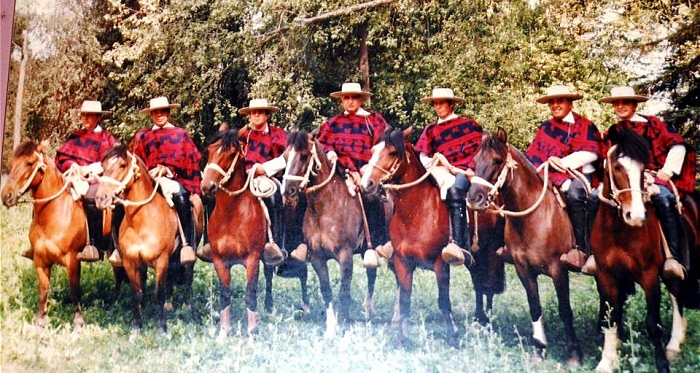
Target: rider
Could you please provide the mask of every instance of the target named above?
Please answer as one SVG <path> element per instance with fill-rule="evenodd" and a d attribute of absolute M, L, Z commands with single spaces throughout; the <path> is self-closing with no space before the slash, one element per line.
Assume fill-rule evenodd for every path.
<path fill-rule="evenodd" d="M 466 205 L 466 195 L 471 185 L 470 179 L 474 174 L 474 166 L 473 158 L 481 143 L 483 130 L 476 121 L 468 117 L 461 117 L 454 112 L 456 104 L 464 102 L 464 98 L 455 96 L 453 90 L 449 88 L 434 88 L 430 97 L 421 98 L 421 102 L 431 104 L 438 117 L 436 121 L 425 127 L 415 147 L 420 153 L 421 162 L 428 169 L 439 185 L 441 197 L 445 202 L 449 210 L 451 230 L 450 242 L 442 251 L 442 257 L 451 264 L 458 265 L 465 263 L 469 266 L 474 262 L 470 252 L 470 241 L 467 224 Z M 437 163 L 437 158 L 433 157 L 438 153 L 441 154 L 453 167 Z M 466 259 L 463 252 L 467 253 Z"/>
<path fill-rule="evenodd" d="M 55 161 L 57 167 L 61 172 L 65 172 L 75 165 L 80 167 L 80 172 L 84 177 L 101 173 L 100 159 L 117 141 L 114 135 L 105 129 L 99 124 L 104 115 L 112 114 L 110 111 L 103 111 L 101 102 L 86 100 L 81 104 L 80 115 L 82 124 L 81 128 L 71 133 L 57 152 Z M 99 184 L 97 179 L 89 180 L 89 185 L 86 193 L 83 197 L 83 205 L 86 215 L 89 238 L 89 242 L 77 256 L 78 260 L 89 262 L 100 260 L 99 248 L 104 250 L 107 243 L 103 239 L 102 231 L 103 223 L 103 212 L 95 206 L 95 194 Z M 21 255 L 32 258 L 31 249 Z"/>
<path fill-rule="evenodd" d="M 275 182 L 269 179 L 278 174 L 286 168 L 286 161 L 282 155 L 286 147 L 287 134 L 282 128 L 269 124 L 268 121 L 270 114 L 277 112 L 279 108 L 274 106 L 270 106 L 267 99 L 252 99 L 248 107 L 244 107 L 238 110 L 238 114 L 250 116 L 250 122 L 248 126 L 239 131 L 239 137 L 245 150 L 245 168 L 249 173 L 254 168 L 255 176 L 255 184 L 269 188 Z M 272 265 L 280 264 L 286 257 L 286 252 L 277 245 L 283 243 L 284 225 L 283 226 L 284 208 L 280 189 L 278 186 L 275 192 L 263 200 L 268 209 L 274 242 L 269 247 L 271 252 L 265 263 Z M 197 255 L 207 260 L 211 258 L 211 251 L 198 250 Z"/>
<path fill-rule="evenodd" d="M 658 188 L 658 193 L 653 194 L 651 198 L 660 222 L 661 227 L 672 256 L 666 259 L 664 266 L 664 277 L 683 279 L 685 275 L 685 268 L 677 261 L 681 257 L 684 238 L 683 224 L 676 201 L 676 197 L 670 188 L 670 180 L 680 192 L 689 192 L 693 190 L 695 178 L 695 154 L 680 135 L 671 127 L 655 116 L 641 115 L 636 113 L 638 103 L 647 101 L 648 97 L 635 94 L 634 89 L 628 86 L 620 86 L 611 88 L 611 95 L 600 99 L 600 103 L 611 103 L 619 121 L 614 126 L 628 128 L 645 138 L 650 145 L 651 151 L 651 156 L 645 168 L 655 172 L 654 183 Z M 608 138 L 606 132 L 604 136 L 607 145 Z"/>
<path fill-rule="evenodd" d="M 180 108 L 180 104 L 170 104 L 166 97 L 151 98 L 148 108 L 140 110 L 140 114 L 149 114 L 154 124 L 150 129 L 145 129 L 138 132 L 132 141 L 131 146 L 135 155 L 143 160 L 150 173 L 157 174 L 164 171 L 164 176 L 177 182 L 179 187 L 172 197 L 185 237 L 186 243 L 181 249 L 180 259 L 181 263 L 190 263 L 195 261 L 195 253 L 192 245 L 196 245 L 195 217 L 190 196 L 200 194 L 201 176 L 199 166 L 201 155 L 187 131 L 183 128 L 177 127 L 171 123 L 171 109 Z M 119 259 L 110 257 L 110 262 L 114 259 Z"/>
<path fill-rule="evenodd" d="M 378 112 L 365 110 L 361 105 L 370 98 L 371 93 L 362 90 L 359 83 L 343 83 L 340 91 L 332 92 L 329 97 L 340 99 L 344 112 L 332 117 L 320 127 L 318 139 L 329 160 L 336 160 L 344 171 L 352 194 L 359 191 L 360 174 L 371 158 L 371 148 L 388 126 L 382 115 Z M 369 228 L 370 236 L 374 242 L 387 242 L 387 233 L 383 202 L 380 198 L 361 195 Z M 363 266 L 368 267 L 378 267 L 380 263 L 375 249 L 368 246 L 363 258 Z"/>
<path fill-rule="evenodd" d="M 567 211 L 574 229 L 575 245 L 559 259 L 576 270 L 580 270 L 585 274 L 594 275 L 594 262 L 589 244 L 590 234 L 598 207 L 597 191 L 588 192 L 584 181 L 568 173 L 564 169 L 577 170 L 584 175 L 589 185 L 597 181 L 594 176 L 600 158 L 602 145 L 600 132 L 593 122 L 572 110 L 573 102 L 582 98 L 583 96 L 570 90 L 569 86 L 555 85 L 546 89 L 546 94 L 535 101 L 548 105 L 552 118 L 542 122 L 526 152 L 526 156 L 536 167 L 551 159 L 560 170 L 550 169 L 549 176 L 551 183 L 564 193 Z"/>

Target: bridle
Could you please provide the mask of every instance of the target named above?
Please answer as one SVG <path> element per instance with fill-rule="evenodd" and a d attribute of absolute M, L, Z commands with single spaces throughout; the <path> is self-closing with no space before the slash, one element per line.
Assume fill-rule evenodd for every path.
<path fill-rule="evenodd" d="M 391 184 L 386 182 L 395 178 L 396 174 L 403 162 L 399 157 L 396 157 L 392 163 L 388 170 L 383 168 L 372 162 L 368 162 L 368 165 L 380 171 L 384 174 L 380 179 L 379 182 L 385 190 L 400 190 L 412 187 L 419 184 L 423 181 L 429 176 L 430 176 L 430 172 L 426 170 L 426 171 L 422 176 L 415 180 L 407 183 L 401 184 Z M 406 163 L 410 163 L 410 159 L 406 156 L 404 157 Z"/>
<path fill-rule="evenodd" d="M 159 186 L 158 176 L 162 176 L 165 170 L 160 170 L 158 175 L 156 175 L 154 188 L 150 196 L 142 201 L 133 201 L 119 197 L 125 190 L 129 184 L 141 177 L 141 173 L 138 162 L 137 157 L 130 152 L 127 152 L 127 157 L 131 158 L 130 165 L 126 175 L 122 180 L 118 180 L 109 176 L 102 175 L 98 177 L 100 184 L 104 183 L 114 185 L 117 187 L 111 191 L 112 197 L 115 205 L 117 203 L 124 205 L 125 207 L 132 206 L 142 206 L 152 201 L 157 193 Z"/>
<path fill-rule="evenodd" d="M 619 189 L 614 180 L 613 169 L 611 160 L 611 156 L 618 146 L 614 144 L 608 151 L 606 157 L 608 178 L 610 183 L 610 198 L 603 195 L 599 195 L 599 199 L 609 205 L 618 209 L 618 210 L 622 208 L 622 204 L 619 199 L 619 196 L 623 193 L 641 193 L 644 202 L 648 202 L 650 199 L 650 194 L 645 188 L 635 189 L 629 188 Z"/>
<path fill-rule="evenodd" d="M 312 186 L 308 186 L 311 179 L 311 175 L 318 176 L 318 172 L 322 169 L 324 163 L 321 162 L 315 142 L 311 142 L 310 157 L 307 168 L 303 176 L 286 174 L 282 177 L 286 180 L 295 181 L 300 181 L 299 189 L 305 191 L 305 193 L 312 193 L 328 184 L 332 179 L 336 171 L 337 164 L 337 160 L 331 161 L 331 170 L 328 177 L 324 180 L 316 185 Z"/>
<path fill-rule="evenodd" d="M 44 160 L 44 156 L 41 152 L 34 151 L 34 154 L 38 159 L 32 171 L 30 176 L 18 190 L 16 194 L 17 197 L 22 196 L 29 188 L 36 175 L 41 171 L 43 172 L 47 168 L 47 164 Z M 20 201 L 17 203 L 42 203 L 50 201 L 55 199 L 63 193 L 68 187 L 70 183 L 67 180 L 64 174 L 64 182 L 61 188 L 57 192 L 50 196 L 43 198 L 37 199 L 31 198 L 27 198 L 26 201 Z M 65 173 L 71 172 L 72 169 L 70 169 Z"/>

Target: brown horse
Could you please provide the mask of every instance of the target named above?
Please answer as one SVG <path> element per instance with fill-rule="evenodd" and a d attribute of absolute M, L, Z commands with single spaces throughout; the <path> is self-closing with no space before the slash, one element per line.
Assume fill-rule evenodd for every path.
<path fill-rule="evenodd" d="M 59 264 L 66 268 L 70 288 L 69 293 L 74 309 L 74 328 L 81 328 L 84 324 L 81 307 L 81 295 L 80 280 L 81 264 L 76 255 L 85 246 L 87 237 L 86 216 L 81 202 L 73 199 L 61 172 L 56 168 L 54 160 L 42 153 L 48 142 L 37 144 L 31 141 L 25 141 L 15 149 L 11 161 L 11 171 L 1 192 L 3 203 L 7 208 L 17 204 L 19 199 L 26 191 L 30 191 L 34 207 L 33 217 L 29 232 L 29 238 L 33 253 L 33 260 L 38 279 L 39 292 L 36 324 L 42 328 L 48 324 L 47 305 L 52 265 Z"/>
<path fill-rule="evenodd" d="M 326 308 L 326 335 L 331 336 L 335 333 L 336 319 L 327 264 L 328 259 L 334 259 L 340 264 L 341 280 L 339 295 L 340 304 L 339 313 L 341 319 L 348 320 L 350 315 L 351 296 L 350 291 L 353 267 L 353 254 L 358 253 L 364 254 L 364 245 L 363 218 L 359 193 L 356 197 L 351 196 L 345 183 L 326 156 L 317 140 L 311 140 L 304 130 L 291 133 L 288 139 L 287 162 L 283 184 L 283 193 L 286 198 L 296 198 L 299 192 L 305 192 L 307 205 L 303 221 L 303 233 L 310 247 L 309 259 L 319 279 L 322 294 Z M 372 301 L 377 272 L 376 268 L 366 268 L 368 288 L 364 304 L 367 318 L 371 320 L 374 316 L 374 309 Z"/>
<path fill-rule="evenodd" d="M 634 292 L 636 282 L 644 290 L 647 308 L 645 326 L 654 347 L 656 364 L 658 372 L 670 372 L 669 362 L 662 343 L 662 332 L 660 315 L 661 285 L 660 277 L 664 262 L 661 227 L 653 208 L 646 209 L 645 201 L 649 196 L 644 187 L 644 167 L 650 155 L 648 144 L 642 137 L 627 129 L 619 130 L 614 126 L 608 135 L 616 144 L 608 151 L 603 180 L 603 188 L 600 198 L 603 203 L 599 208 L 592 233 L 591 246 L 597 262 L 596 281 L 600 297 L 600 307 L 599 322 L 605 333 L 604 349 L 597 370 L 611 373 L 615 368 L 625 300 Z M 670 357 L 678 353 L 685 334 L 685 323 L 682 319 L 682 307 L 686 305 L 697 308 L 698 296 L 698 253 L 697 248 L 698 204 L 692 195 L 684 201 L 686 223 L 695 230 L 689 232 L 693 265 L 683 286 L 684 292 L 678 293 L 679 288 L 671 283 L 667 284 L 674 297 L 674 324 L 672 338 L 667 348 Z"/>
<path fill-rule="evenodd" d="M 220 336 L 226 336 L 230 330 L 230 297 L 231 267 L 235 264 L 241 264 L 245 267 L 247 282 L 245 300 L 248 316 L 248 332 L 252 334 L 257 332 L 258 327 L 257 314 L 257 285 L 262 251 L 267 241 L 267 222 L 261 201 L 250 188 L 250 180 L 246 174 L 244 162 L 245 156 L 240 144 L 237 130 L 227 130 L 219 132 L 208 147 L 208 161 L 203 173 L 202 190 L 205 195 L 216 198 L 216 204 L 209 221 L 208 231 L 212 253 L 212 260 L 220 282 L 220 292 L 221 322 Z M 265 310 L 271 311 L 273 305 L 272 298 L 272 282 L 274 270 L 273 266 L 264 265 L 264 275 L 266 279 Z M 302 309 L 308 313 L 307 273 L 305 265 L 303 270 L 294 271 L 294 277 L 298 277 L 301 285 Z"/>
<path fill-rule="evenodd" d="M 542 274 L 552 278 L 557 295 L 560 317 L 563 322 L 570 354 L 569 365 L 581 365 L 582 354 L 573 325 L 573 315 L 569 299 L 569 277 L 559 258 L 572 247 L 574 240 L 572 227 L 566 212 L 558 203 L 549 183 L 545 183 L 535 168 L 518 149 L 507 143 L 507 135 L 503 129 L 499 129 L 495 137 L 485 132 L 480 149 L 475 157 L 476 169 L 467 198 L 469 207 L 476 210 L 485 210 L 492 205 L 494 195 L 500 193 L 503 199 L 504 208 L 516 213 L 502 212 L 506 215 L 505 232 L 505 243 L 512 255 L 517 274 L 526 291 L 533 328 L 533 341 L 536 348 L 534 358 L 542 359 L 542 350 L 547 346 L 542 320 L 542 312 L 537 281 L 537 277 Z"/>
<path fill-rule="evenodd" d="M 177 243 L 178 225 L 177 214 L 159 191 L 159 185 L 151 176 L 141 160 L 122 145 L 110 149 L 102 158 L 103 175 L 96 195 L 96 203 L 99 208 L 106 209 L 121 203 L 124 207 L 124 219 L 119 227 L 118 241 L 124 268 L 130 281 L 134 296 L 132 330 L 140 330 L 142 326 L 141 309 L 143 301 L 144 267 L 150 267 L 155 269 L 156 297 L 158 312 L 158 332 L 167 333 L 167 325 L 165 315 L 165 303 L 168 296 L 170 281 L 174 281 L 168 270 L 181 270 L 184 277 L 185 301 L 188 307 L 190 289 L 193 275 L 193 263 L 179 265 L 179 248 Z"/>
<path fill-rule="evenodd" d="M 450 267 L 441 257 L 442 248 L 448 243 L 450 233 L 447 208 L 440 198 L 439 189 L 422 164 L 411 144 L 405 141 L 405 137 L 410 133 L 410 128 L 403 132 L 397 130 L 383 135 L 372 150 L 373 154 L 369 163 L 371 168 L 365 171 L 362 180 L 362 188 L 369 192 L 376 192 L 383 183 L 394 203 L 395 210 L 389 226 L 389 232 L 394 249 L 393 264 L 398 286 L 399 338 L 402 344 L 408 337 L 408 321 L 410 314 L 410 301 L 414 270 L 419 267 L 434 271 L 436 276 L 438 287 L 438 304 L 443 316 L 447 331 L 447 340 L 450 345 L 457 346 L 457 328 L 451 312 L 451 303 L 449 295 Z M 477 319 L 481 322 L 489 322 L 483 308 L 483 298 L 487 298 L 487 307 L 491 307 L 493 294 L 504 291 L 504 272 L 503 263 L 495 255 L 495 250 L 503 244 L 497 239 L 498 231 L 493 229 L 496 223 L 495 219 L 483 219 L 481 243 L 483 250 L 479 250 L 476 264 L 470 268 L 477 295 Z M 496 265 L 489 270 L 491 264 Z"/>

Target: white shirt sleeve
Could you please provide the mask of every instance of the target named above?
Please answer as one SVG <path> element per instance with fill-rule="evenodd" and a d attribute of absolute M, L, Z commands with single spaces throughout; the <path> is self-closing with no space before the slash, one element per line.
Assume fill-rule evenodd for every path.
<path fill-rule="evenodd" d="M 592 152 L 586 151 L 578 151 L 572 153 L 565 157 L 561 159 L 561 163 L 566 167 L 572 169 L 577 169 L 584 166 L 592 164 L 598 158 L 597 154 Z"/>
<path fill-rule="evenodd" d="M 286 169 L 286 161 L 283 155 L 279 156 L 263 163 L 262 166 L 267 176 L 272 176 L 276 174 L 280 171 Z"/>
<path fill-rule="evenodd" d="M 431 157 L 426 154 L 422 152 L 419 155 L 420 160 L 423 165 L 426 169 L 429 169 L 432 165 L 432 157 Z"/>
<path fill-rule="evenodd" d="M 664 165 L 661 170 L 668 175 L 673 176 L 680 174 L 683 164 L 684 159 L 686 154 L 686 150 L 684 146 L 679 144 L 680 145 L 674 145 L 669 151 Z"/>

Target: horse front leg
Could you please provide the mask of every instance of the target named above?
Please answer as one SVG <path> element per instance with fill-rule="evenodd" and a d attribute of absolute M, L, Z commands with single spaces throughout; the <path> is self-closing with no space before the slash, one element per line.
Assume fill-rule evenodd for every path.
<path fill-rule="evenodd" d="M 272 291 L 272 287 L 274 271 L 275 267 L 270 266 L 266 265 L 263 265 L 263 269 L 265 280 L 266 278 L 265 290 L 264 305 L 265 311 L 269 313 L 272 312 L 273 304 Z"/>
<path fill-rule="evenodd" d="M 332 291 L 330 284 L 327 264 L 325 258 L 321 258 L 313 252 L 310 255 L 310 260 L 319 280 L 320 289 L 324 300 L 326 313 L 326 330 L 324 334 L 324 338 L 331 338 L 335 336 L 336 328 L 338 323 L 333 304 Z"/>
<path fill-rule="evenodd" d="M 38 282 L 38 306 L 36 320 L 36 325 L 41 328 L 45 328 L 48 323 L 47 305 L 50 287 L 51 265 L 43 266 L 39 266 L 36 259 L 35 262 L 35 270 L 37 274 Z"/>
<path fill-rule="evenodd" d="M 310 303 L 308 291 L 308 272 L 304 264 L 304 269 L 299 272 L 299 278 L 302 304 L 301 302 L 301 309 L 303 313 L 307 315 L 310 314 Z"/>
<path fill-rule="evenodd" d="M 231 328 L 230 319 L 230 301 L 231 293 L 230 289 L 231 273 L 230 275 L 231 266 L 226 261 L 226 260 L 217 256 L 213 258 L 214 268 L 219 279 L 220 314 L 220 330 L 218 335 L 219 339 L 228 336 Z"/>
<path fill-rule="evenodd" d="M 683 306 L 679 304 L 679 303 L 675 296 L 671 295 L 671 300 L 673 312 L 673 322 L 672 326 L 671 337 L 666 347 L 666 355 L 669 360 L 673 360 L 680 352 L 681 346 L 684 342 L 687 328 L 687 321 L 683 314 Z"/>
<path fill-rule="evenodd" d="M 132 310 L 132 333 L 141 330 L 142 326 L 141 310 L 143 299 L 143 286 L 141 266 L 126 258 L 124 258 L 123 265 L 130 282 L 134 298 Z"/>
<path fill-rule="evenodd" d="M 532 337 L 535 350 L 532 358 L 536 361 L 542 361 L 543 359 L 542 351 L 546 348 L 546 337 L 542 319 L 542 312 L 536 275 L 532 274 L 528 269 L 520 265 L 516 265 L 516 272 L 526 292 L 527 296 L 533 331 Z"/>
<path fill-rule="evenodd" d="M 410 331 L 409 318 L 410 320 L 410 309 L 413 275 L 414 267 L 407 264 L 405 259 L 395 255 L 394 260 L 396 277 L 399 291 L 398 292 L 399 316 L 398 341 L 401 346 L 404 346 L 408 343 Z"/>
<path fill-rule="evenodd" d="M 158 310 L 158 330 L 159 334 L 163 335 L 167 333 L 167 323 L 165 313 L 166 289 L 168 287 L 172 288 L 172 283 L 168 284 L 169 255 L 163 253 L 157 260 L 155 264 L 155 275 L 156 299 Z"/>
<path fill-rule="evenodd" d="M 350 290 L 353 272 L 353 265 L 352 252 L 349 248 L 343 251 L 338 260 L 340 264 L 341 280 L 339 295 L 340 303 L 340 314 L 341 320 L 348 322 L 350 318 L 351 296 Z"/>
<path fill-rule="evenodd" d="M 81 268 L 80 261 L 74 258 L 73 260 L 69 260 L 66 267 L 69 284 L 69 295 L 74 308 L 74 325 L 75 329 L 81 329 L 84 325 L 84 321 L 82 316 L 81 301 L 81 293 L 80 280 Z"/>
<path fill-rule="evenodd" d="M 191 310 L 191 291 L 194 275 L 194 266 L 195 262 L 182 265 L 183 267 L 183 274 L 184 278 L 183 289 L 184 294 L 183 295 L 183 307 L 182 305 L 183 310 Z"/>
<path fill-rule="evenodd" d="M 451 311 L 451 301 L 449 292 L 450 278 L 450 266 L 439 257 L 434 264 L 434 270 L 436 277 L 438 288 L 438 304 L 444 319 L 446 330 L 447 344 L 453 347 L 458 347 L 458 330 Z"/>
<path fill-rule="evenodd" d="M 663 334 L 661 323 L 660 311 L 661 295 L 660 283 L 658 274 L 651 274 L 651 271 L 644 274 L 640 284 L 645 291 L 647 311 L 645 322 L 646 329 L 650 339 L 654 347 L 655 362 L 657 367 L 657 372 L 670 372 L 669 362 L 666 355 L 662 340 Z"/>
<path fill-rule="evenodd" d="M 375 318 L 376 314 L 374 307 L 373 300 L 373 295 L 374 293 L 377 274 L 377 268 L 366 268 L 367 282 L 368 286 L 367 291 L 363 305 L 365 309 L 367 320 L 371 320 Z"/>
<path fill-rule="evenodd" d="M 260 258 L 256 255 L 249 255 L 244 262 L 244 265 L 246 269 L 246 281 L 247 279 L 245 301 L 248 319 L 248 335 L 251 336 L 258 333 L 258 324 L 259 322 L 257 312 L 257 290 L 259 271 Z"/>
<path fill-rule="evenodd" d="M 579 367 L 582 362 L 582 352 L 574 329 L 573 314 L 570 303 L 570 296 L 569 277 L 567 271 L 561 271 L 558 273 L 554 273 L 552 278 L 554 283 L 558 301 L 558 311 L 564 326 L 567 337 L 567 345 L 570 355 L 567 362 L 570 367 Z"/>
<path fill-rule="evenodd" d="M 599 271 L 596 274 L 596 282 L 600 298 L 599 325 L 601 325 L 604 336 L 604 344 L 601 359 L 596 368 L 596 372 L 607 373 L 611 373 L 617 368 L 619 363 L 618 352 L 620 341 L 618 328 L 621 328 L 622 314 L 622 308 L 624 295 L 620 293 L 621 284 L 616 281 L 605 271 Z"/>

